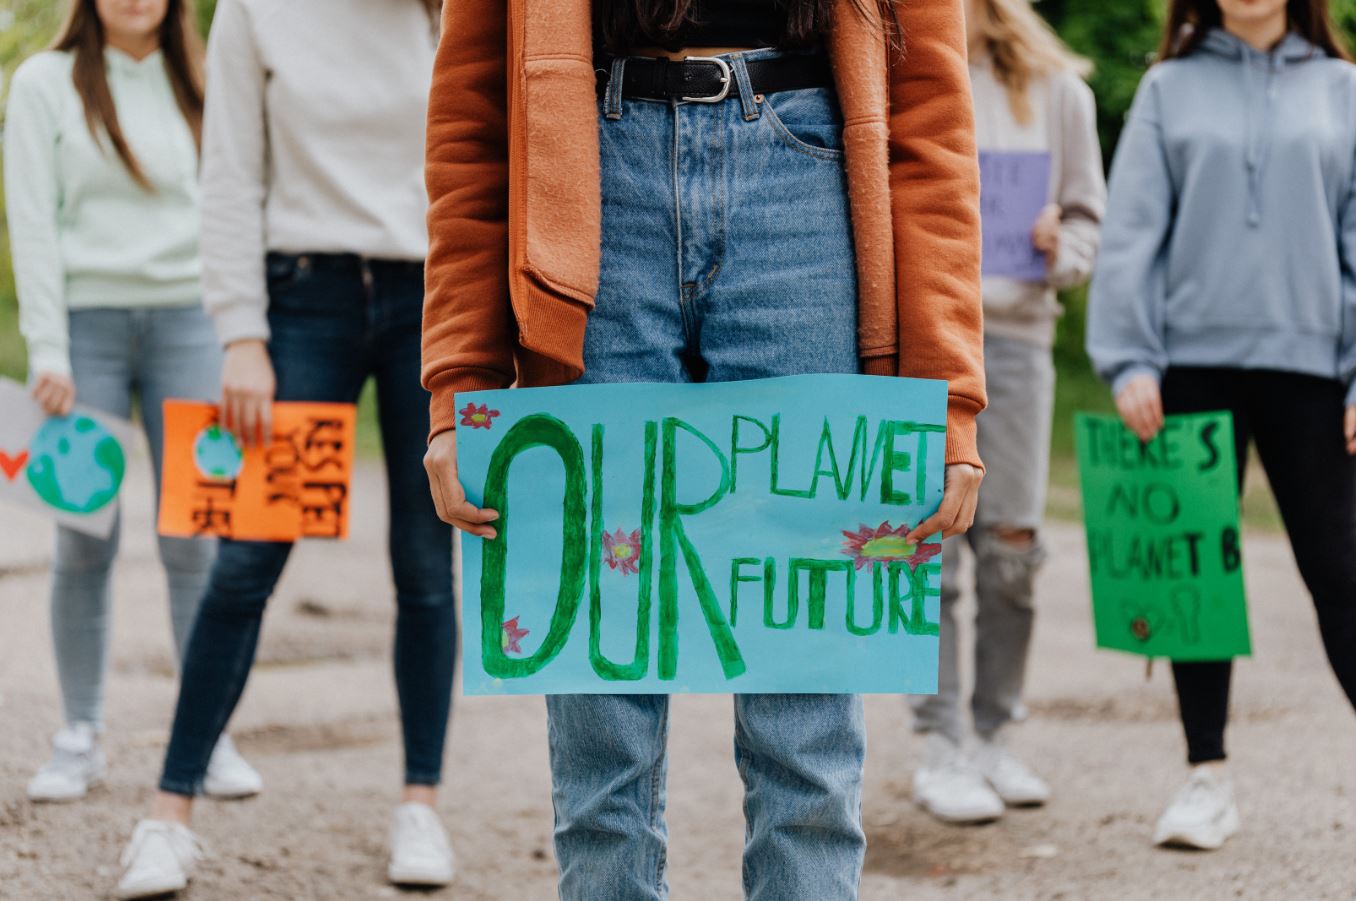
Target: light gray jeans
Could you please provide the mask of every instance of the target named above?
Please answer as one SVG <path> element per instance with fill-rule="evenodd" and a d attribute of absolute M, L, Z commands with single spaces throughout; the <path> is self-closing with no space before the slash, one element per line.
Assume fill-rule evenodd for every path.
<path fill-rule="evenodd" d="M 978 420 L 978 449 L 986 467 L 974 528 L 965 536 L 944 543 L 940 630 L 939 694 L 913 698 L 916 732 L 938 731 L 959 744 L 965 734 L 961 706 L 956 612 L 963 546 L 968 546 L 974 559 L 977 607 L 974 650 L 975 685 L 970 705 L 976 734 L 990 738 L 1015 717 L 1020 705 L 1034 621 L 1033 577 L 1046 556 L 1039 535 L 1045 505 L 1055 376 L 1050 350 L 1038 345 L 994 335 L 985 335 L 985 363 L 989 404 Z M 1001 539 L 1000 530 L 1030 530 L 1035 538 L 1028 544 Z"/>
<path fill-rule="evenodd" d="M 217 400 L 220 385 L 221 351 L 209 320 L 198 305 L 144 310 L 115 308 L 78 310 L 69 313 L 70 347 L 77 402 L 118 417 L 130 418 L 135 395 L 151 453 L 157 504 L 162 463 L 163 427 L 162 402 L 168 398 Z M 120 521 L 106 540 L 64 528 L 57 530 L 51 601 L 51 622 L 66 721 L 102 725 L 104 676 L 108 646 L 110 574 L 119 543 Z M 209 540 L 159 537 L 159 555 L 167 576 L 176 655 L 185 643 L 215 555 L 215 543 Z"/>

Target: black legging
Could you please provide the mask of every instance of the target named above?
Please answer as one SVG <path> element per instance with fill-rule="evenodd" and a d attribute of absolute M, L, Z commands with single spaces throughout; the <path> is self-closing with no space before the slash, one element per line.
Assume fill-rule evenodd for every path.
<path fill-rule="evenodd" d="M 1170 367 L 1161 385 L 1165 412 L 1175 414 L 1225 410 L 1232 412 L 1241 486 L 1249 442 L 1253 439 L 1275 496 L 1304 582 L 1312 595 L 1329 661 L 1349 699 L 1356 705 L 1356 459 L 1346 453 L 1343 432 L 1345 389 L 1337 380 L 1277 371 L 1227 368 Z M 1173 663 L 1173 670 L 1188 747 L 1188 761 L 1193 764 L 1223 759 L 1232 661 Z"/>

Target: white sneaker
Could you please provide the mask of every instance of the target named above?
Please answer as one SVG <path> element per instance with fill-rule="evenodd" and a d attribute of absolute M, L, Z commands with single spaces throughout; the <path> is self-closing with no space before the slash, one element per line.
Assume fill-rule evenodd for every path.
<path fill-rule="evenodd" d="M 203 856 L 202 848 L 196 836 L 186 827 L 177 823 L 143 819 L 137 826 L 133 836 L 121 859 L 124 871 L 116 889 L 116 897 L 120 899 L 138 899 L 174 893 L 186 888 L 196 864 Z"/>
<path fill-rule="evenodd" d="M 259 794 L 262 789 L 262 779 L 259 773 L 240 755 L 229 736 L 223 733 L 214 748 L 203 782 L 203 793 L 210 797 L 223 800 L 247 798 Z"/>
<path fill-rule="evenodd" d="M 1198 766 L 1193 769 L 1186 785 L 1176 794 L 1168 808 L 1158 821 L 1154 835 L 1154 845 L 1211 850 L 1219 849 L 1228 838 L 1238 831 L 1240 824 L 1238 809 L 1235 803 L 1231 784 L 1226 775 L 1211 766 Z"/>
<path fill-rule="evenodd" d="M 926 740 L 924 765 L 914 773 L 914 800 L 926 811 L 944 822 L 960 824 L 989 822 L 998 819 L 1004 812 L 1004 803 L 962 753 L 957 745 L 938 733 L 929 733 Z"/>
<path fill-rule="evenodd" d="M 388 881 L 398 885 L 442 886 L 451 882 L 455 873 L 453 852 L 447 835 L 435 811 L 426 804 L 411 802 L 397 806 L 393 818 L 390 837 L 390 861 L 388 869 Z"/>
<path fill-rule="evenodd" d="M 1049 800 L 1051 793 L 1050 786 L 1010 752 L 997 737 L 979 740 L 974 757 L 975 767 L 1006 805 L 1018 807 L 1041 806 Z"/>
<path fill-rule="evenodd" d="M 90 788 L 101 780 L 106 770 L 106 759 L 98 744 L 97 730 L 92 723 L 79 722 L 63 727 L 53 738 L 54 753 L 51 758 L 28 783 L 27 796 L 35 802 L 59 802 L 76 800 L 85 796 Z"/>

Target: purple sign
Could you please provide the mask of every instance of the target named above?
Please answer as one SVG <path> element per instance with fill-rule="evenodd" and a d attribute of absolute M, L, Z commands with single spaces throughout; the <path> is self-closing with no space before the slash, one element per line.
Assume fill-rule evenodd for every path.
<path fill-rule="evenodd" d="M 979 156 L 981 175 L 981 205 L 983 252 L 982 275 L 1040 282 L 1046 279 L 1046 258 L 1032 243 L 1031 233 L 1039 214 L 1048 202 L 1051 159 L 1049 152 L 980 151 Z"/>

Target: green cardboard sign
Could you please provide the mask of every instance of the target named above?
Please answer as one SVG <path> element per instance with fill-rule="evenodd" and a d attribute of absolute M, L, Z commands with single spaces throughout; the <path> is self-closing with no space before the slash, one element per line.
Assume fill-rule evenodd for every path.
<path fill-rule="evenodd" d="M 1169 416 L 1162 431 L 1145 445 L 1114 416 L 1079 413 L 1076 417 L 1076 441 L 1083 497 L 1097 647 L 1181 661 L 1223 660 L 1251 654 L 1241 554 L 1237 483 L 1232 418 L 1227 412 Z"/>

